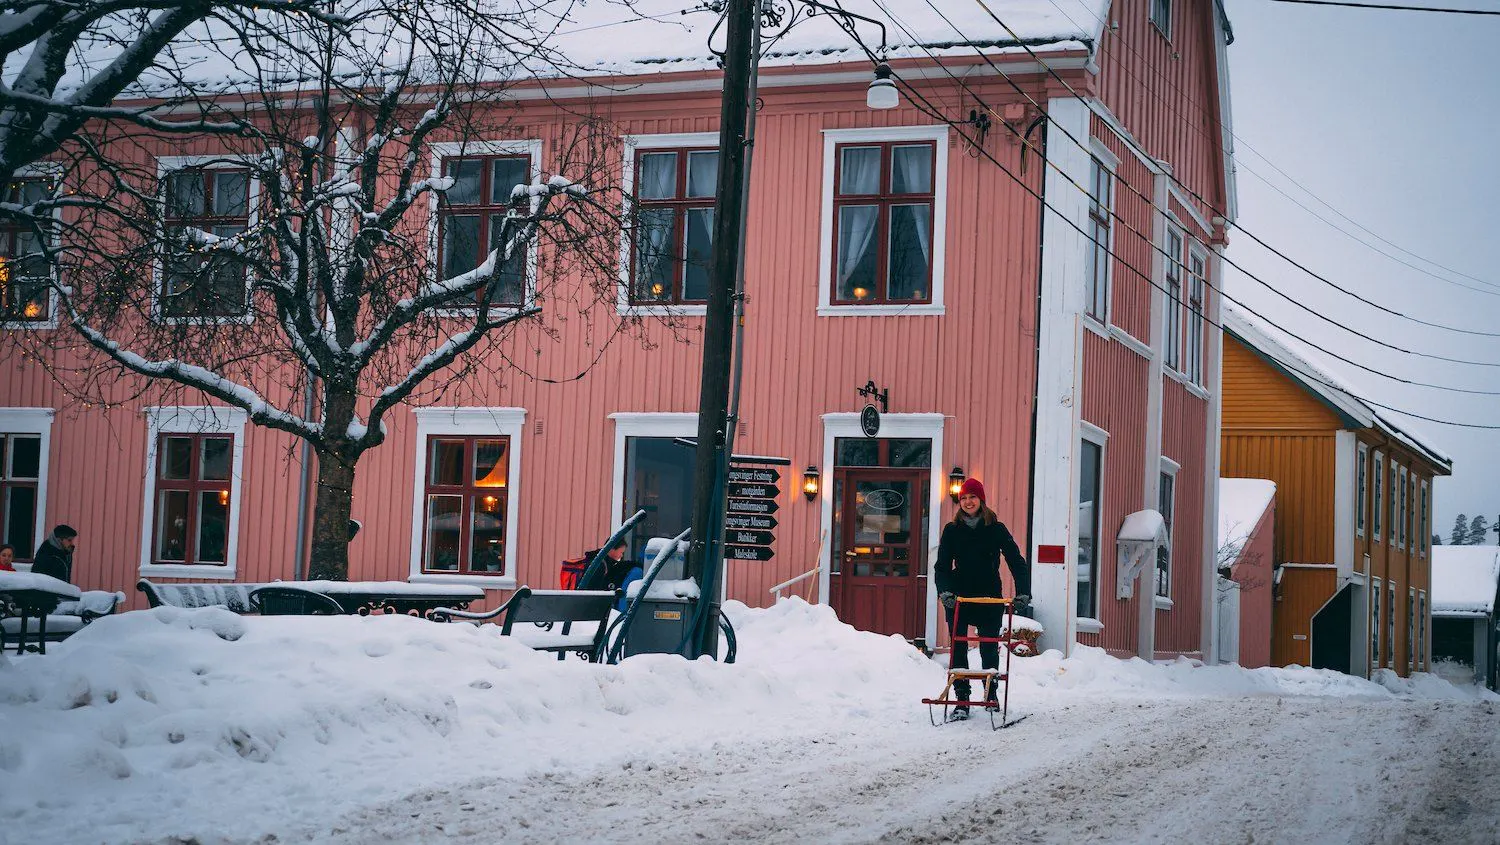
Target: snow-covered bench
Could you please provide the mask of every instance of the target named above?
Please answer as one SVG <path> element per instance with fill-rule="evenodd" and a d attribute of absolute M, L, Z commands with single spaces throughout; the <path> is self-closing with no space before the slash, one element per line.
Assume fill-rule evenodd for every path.
<path fill-rule="evenodd" d="M 99 591 L 83 591 L 78 599 L 60 602 L 52 612 L 46 615 L 44 626 L 41 619 L 33 617 L 24 619 L 18 615 L 8 615 L 0 619 L 0 652 L 4 649 L 6 641 L 12 638 L 33 639 L 44 627 L 45 633 L 44 642 L 58 642 L 75 633 L 97 618 L 113 613 L 125 599 L 125 595 L 119 592 Z M 23 632 L 23 620 L 26 624 Z"/>
<path fill-rule="evenodd" d="M 244 583 L 185 583 L 159 584 L 146 579 L 140 579 L 135 588 L 146 596 L 152 608 L 166 605 L 187 608 L 219 606 L 237 613 L 249 613 L 254 610 L 250 600 L 250 592 L 264 585 Z"/>
<path fill-rule="evenodd" d="M 590 661 L 597 661 L 601 654 L 610 612 L 619 596 L 619 591 L 535 590 L 523 585 L 502 605 L 490 611 L 476 612 L 441 607 L 432 613 L 436 621 L 464 620 L 476 623 L 504 616 L 501 634 L 515 639 L 536 650 L 556 652 L 560 661 L 569 653 L 575 653 Z"/>

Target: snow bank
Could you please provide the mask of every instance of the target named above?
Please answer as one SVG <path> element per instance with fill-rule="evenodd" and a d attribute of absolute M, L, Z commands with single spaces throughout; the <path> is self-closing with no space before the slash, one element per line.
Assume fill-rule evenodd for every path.
<path fill-rule="evenodd" d="M 753 610 L 731 601 L 724 608 L 739 633 L 739 663 L 731 665 L 644 654 L 612 667 L 557 660 L 498 634 L 497 626 L 441 625 L 410 617 L 241 617 L 218 608 L 160 608 L 105 617 L 42 655 L 0 662 L 0 827 L 21 841 L 245 840 L 273 832 L 284 841 L 316 832 L 357 808 L 479 778 L 527 778 L 707 754 L 761 737 L 859 735 L 877 726 L 926 742 L 927 712 L 917 701 L 942 689 L 943 669 L 899 638 L 860 632 L 838 621 L 831 609 L 789 598 L 768 609 Z M 1373 683 L 1316 669 L 1261 670 L 1116 660 L 1097 649 L 1083 648 L 1066 661 L 1055 652 L 1016 662 L 1011 701 L 1026 709 L 1057 708 L 1087 697 L 1288 695 L 1453 698 L 1455 689 L 1433 678 Z"/>

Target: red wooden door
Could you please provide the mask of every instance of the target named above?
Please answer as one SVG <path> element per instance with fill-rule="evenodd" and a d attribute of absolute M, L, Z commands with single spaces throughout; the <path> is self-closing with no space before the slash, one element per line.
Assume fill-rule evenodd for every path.
<path fill-rule="evenodd" d="M 929 476 L 928 469 L 874 468 L 840 468 L 835 470 L 835 511 L 830 576 L 830 604 L 842 620 L 859 629 L 916 639 L 923 636 L 925 624 L 926 528 Z"/>

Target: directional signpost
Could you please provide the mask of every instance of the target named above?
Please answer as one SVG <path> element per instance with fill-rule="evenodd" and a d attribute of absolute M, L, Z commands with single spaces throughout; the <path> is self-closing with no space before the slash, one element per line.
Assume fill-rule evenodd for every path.
<path fill-rule="evenodd" d="M 773 530 L 778 523 L 774 514 L 780 509 L 778 505 L 780 472 L 770 467 L 731 463 L 728 475 L 724 544 L 725 560 L 766 562 L 776 554 L 771 547 L 775 539 Z"/>

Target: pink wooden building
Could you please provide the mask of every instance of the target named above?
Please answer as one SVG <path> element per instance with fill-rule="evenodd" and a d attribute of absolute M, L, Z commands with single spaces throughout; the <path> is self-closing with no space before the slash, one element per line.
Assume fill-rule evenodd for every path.
<path fill-rule="evenodd" d="M 990 4 L 1027 46 L 989 16 L 966 11 L 948 20 L 899 4 L 916 43 L 891 24 L 891 66 L 928 96 L 948 125 L 904 98 L 898 109 L 872 112 L 863 104 L 871 66 L 836 29 L 817 19 L 763 63 L 748 234 L 746 355 L 738 452 L 788 457 L 771 561 L 728 563 L 727 597 L 762 606 L 776 584 L 817 569 L 796 587 L 858 627 L 939 643 L 943 635 L 928 566 L 953 505 L 947 492 L 954 467 L 985 482 L 991 504 L 1033 560 L 1034 602 L 1050 648 L 1088 643 L 1128 656 L 1211 655 L 1219 392 L 1218 286 L 1225 220 L 1233 211 L 1225 54 L 1229 26 L 1216 0 L 1060 0 L 1059 4 Z M 650 534 L 672 534 L 686 526 L 691 455 L 671 439 L 695 434 L 705 219 L 711 192 L 721 76 L 701 57 L 709 21 L 636 26 L 596 80 L 535 81 L 512 92 L 530 136 L 454 151 L 433 167 L 483 181 L 512 170 L 542 172 L 570 112 L 596 112 L 615 124 L 622 185 L 657 222 L 621 244 L 620 314 L 680 316 L 684 334 L 648 322 L 653 348 L 614 344 L 586 379 L 555 385 L 517 375 L 468 387 L 465 406 L 402 408 L 386 443 L 360 464 L 353 511 L 365 528 L 351 546 L 352 578 L 473 583 L 502 595 L 520 584 L 553 586 L 559 562 L 597 544 L 624 515 L 646 507 Z M 305 572 L 308 491 L 290 437 L 251 426 L 237 409 L 168 407 L 150 391 L 127 408 L 93 409 L 69 402 L 34 359 L 9 361 L 0 388 L 0 433 L 5 443 L 6 537 L 29 550 L 54 522 L 81 529 L 75 580 L 87 588 L 128 589 L 138 578 L 267 582 Z M 1161 510 L 1169 538 L 1127 582 L 1114 538 L 1129 513 Z M 573 374 L 596 356 L 578 325 L 560 325 L 536 376 Z M 856 388 L 873 380 L 890 401 L 877 438 L 860 434 Z M 486 207 L 448 204 L 434 231 L 481 227 Z M 233 184 L 234 172 L 192 170 L 191 156 L 163 148 L 162 168 Z M 7 315 L 11 331 L 60 331 L 46 308 Z M 969 115 L 988 104 L 993 124 L 975 149 Z M 820 482 L 811 500 L 801 493 L 804 467 Z M 882 19 L 889 4 L 847 3 Z M 248 215 L 254 196 L 216 213 Z"/>

